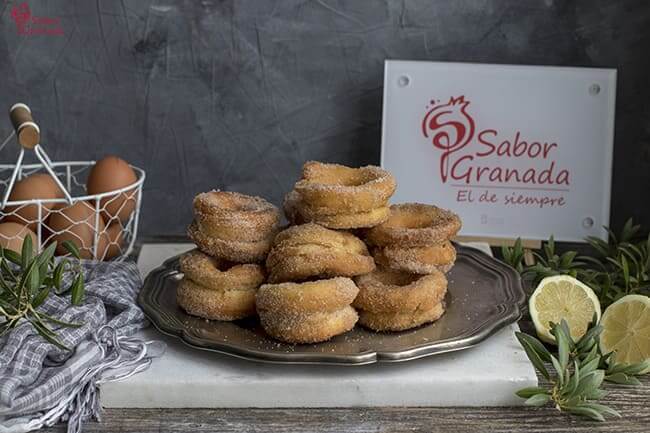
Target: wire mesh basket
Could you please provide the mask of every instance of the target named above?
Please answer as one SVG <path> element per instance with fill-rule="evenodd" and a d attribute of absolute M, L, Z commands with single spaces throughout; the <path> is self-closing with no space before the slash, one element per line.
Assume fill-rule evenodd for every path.
<path fill-rule="evenodd" d="M 31 112 L 25 104 L 15 104 L 10 111 L 10 116 L 14 125 L 14 130 L 1 145 L 0 150 L 15 136 L 21 147 L 16 164 L 0 164 L 0 183 L 4 188 L 3 198 L 0 204 L 0 243 L 4 247 L 19 251 L 25 237 L 30 236 L 38 253 L 55 240 L 58 244 L 57 253 L 63 255 L 67 252 L 60 243 L 70 241 L 76 244 L 83 258 L 97 260 L 122 260 L 131 254 L 137 235 L 145 171 L 130 164 L 137 180 L 121 188 L 95 194 L 88 194 L 86 187 L 89 174 L 96 161 L 51 162 L 40 143 L 40 131 L 31 118 Z M 57 192 L 56 197 L 20 200 L 12 198 L 12 193 L 21 180 L 30 178 L 51 184 Z M 23 165 L 25 150 L 33 150 L 40 163 Z M 16 110 L 22 111 L 21 116 L 16 116 Z M 35 187 L 31 194 L 37 192 Z"/>

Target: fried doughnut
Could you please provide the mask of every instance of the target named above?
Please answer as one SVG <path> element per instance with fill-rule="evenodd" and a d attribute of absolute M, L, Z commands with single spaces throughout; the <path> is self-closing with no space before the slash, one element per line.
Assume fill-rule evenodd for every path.
<path fill-rule="evenodd" d="M 299 281 L 314 277 L 326 278 L 340 276 L 348 277 L 365 274 L 375 269 L 374 259 L 369 255 L 366 245 L 360 239 L 350 233 L 334 231 L 312 223 L 291 227 L 281 232 L 276 236 L 273 247 L 267 257 L 266 264 L 269 275 L 268 282 L 273 283 L 288 281 Z"/>
<path fill-rule="evenodd" d="M 182 255 L 179 260 L 181 272 L 183 272 L 185 278 L 189 279 L 207 288 L 215 290 L 237 290 L 256 289 L 264 282 L 265 276 L 262 267 L 256 264 L 234 264 L 217 258 L 211 257 L 197 250 L 193 250 Z"/>
<path fill-rule="evenodd" d="M 177 303 L 181 307 L 189 314 L 208 319 L 227 321 L 235 320 L 250 316 L 255 314 L 255 289 L 235 290 L 216 290 L 208 288 L 196 283 L 189 279 L 185 278 L 179 283 L 177 290 Z"/>
<path fill-rule="evenodd" d="M 347 214 L 372 211 L 377 208 L 385 207 L 396 188 L 395 178 L 388 171 L 376 166 L 367 166 L 359 168 L 352 168 L 337 164 L 328 164 L 314 161 L 310 161 L 303 164 L 302 179 L 297 182 L 294 187 L 305 207 L 311 208 L 320 215 L 328 214 L 333 215 L 342 213 Z"/>
<path fill-rule="evenodd" d="M 429 310 L 441 302 L 447 291 L 447 280 L 442 273 L 436 271 L 429 275 L 417 275 L 401 272 L 378 269 L 371 273 L 354 278 L 359 288 L 359 293 L 354 301 L 353 306 L 362 310 L 374 313 L 406 313 L 425 310 Z"/>
<path fill-rule="evenodd" d="M 389 208 L 386 206 L 376 208 L 366 212 L 346 213 L 333 214 L 325 213 L 319 213 L 319 211 L 302 205 L 298 192 L 292 191 L 285 196 L 283 207 L 286 218 L 293 224 L 301 224 L 307 222 L 313 222 L 328 228 L 337 229 L 348 229 L 373 227 L 385 221 L 389 215 Z"/>
<path fill-rule="evenodd" d="M 421 247 L 400 248 L 398 247 L 389 247 L 377 248 L 373 250 L 375 260 L 380 266 L 392 269 L 420 274 L 427 274 L 437 271 L 448 272 L 454 264 L 456 257 L 456 251 L 452 244 L 448 241 L 441 244 Z"/>
<path fill-rule="evenodd" d="M 198 229 L 197 225 L 194 221 L 188 228 L 188 235 L 201 251 L 212 256 L 239 263 L 250 263 L 263 261 L 271 247 L 272 241 L 272 236 L 268 238 L 253 242 L 224 240 L 219 238 L 207 235 Z"/>
<path fill-rule="evenodd" d="M 384 222 L 368 231 L 366 240 L 373 245 L 382 246 L 395 246 L 406 247 L 439 244 L 452 238 L 457 234 L 461 227 L 461 221 L 459 217 L 450 211 L 439 208 L 435 206 L 417 203 L 406 203 L 391 206 L 389 218 Z"/>
<path fill-rule="evenodd" d="M 353 328 L 358 319 L 357 313 L 350 305 L 333 312 L 319 312 L 306 314 L 280 313 L 265 311 L 259 311 L 261 324 L 265 331 L 273 338 L 289 343 L 315 343 L 325 341 L 337 335 L 347 332 Z"/>
<path fill-rule="evenodd" d="M 440 302 L 433 307 L 427 310 L 419 310 L 414 312 L 404 313 L 400 312 L 396 313 L 375 313 L 359 310 L 359 324 L 365 327 L 378 332 L 387 331 L 402 331 L 420 326 L 424 324 L 438 320 L 444 314 L 444 303 Z"/>
<path fill-rule="evenodd" d="M 360 291 L 351 279 L 342 277 L 336 278 L 299 283 L 293 283 L 289 282 L 277 284 L 265 284 L 261 286 L 256 296 L 257 309 L 278 312 L 311 313 L 316 312 L 330 312 L 338 310 L 350 305 Z"/>
<path fill-rule="evenodd" d="M 216 237 L 225 241 L 254 242 L 263 240 L 272 236 L 276 233 L 280 218 L 280 214 L 277 207 L 260 197 L 246 195 L 234 192 L 218 191 L 212 191 L 199 194 L 194 198 L 193 205 L 196 226 L 201 232 L 210 237 Z"/>

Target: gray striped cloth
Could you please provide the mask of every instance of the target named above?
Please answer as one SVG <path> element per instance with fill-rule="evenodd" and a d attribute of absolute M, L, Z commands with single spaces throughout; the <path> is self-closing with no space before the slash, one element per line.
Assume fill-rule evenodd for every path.
<path fill-rule="evenodd" d="M 71 306 L 69 296 L 59 297 L 52 294 L 40 308 L 46 313 L 68 322 L 82 322 L 84 326 L 77 328 L 60 328 L 57 332 L 62 342 L 74 350 L 66 351 L 46 342 L 28 323 L 22 323 L 0 339 L 0 433 L 31 431 L 62 421 L 68 421 L 68 432 L 80 432 L 83 421 L 92 418 L 99 419 L 100 413 L 98 387 L 102 382 L 122 379 L 148 368 L 152 358 L 161 355 L 164 350 L 164 343 L 143 341 L 131 335 L 146 325 L 145 317 L 135 301 L 142 284 L 138 270 L 134 263 L 103 262 L 99 263 L 83 262 L 86 294 L 82 305 Z"/>

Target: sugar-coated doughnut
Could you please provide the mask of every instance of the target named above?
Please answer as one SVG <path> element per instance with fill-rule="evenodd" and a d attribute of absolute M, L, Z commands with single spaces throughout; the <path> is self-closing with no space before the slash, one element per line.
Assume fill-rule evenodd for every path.
<path fill-rule="evenodd" d="M 293 224 L 301 224 L 307 222 L 313 222 L 328 228 L 337 229 L 347 229 L 366 228 L 373 227 L 385 221 L 389 215 L 389 210 L 388 206 L 378 207 L 367 211 L 359 212 L 330 214 L 329 212 L 320 213 L 318 209 L 310 208 L 303 205 L 298 194 L 293 190 L 285 196 L 283 207 L 287 220 Z"/>
<path fill-rule="evenodd" d="M 447 241 L 440 244 L 420 247 L 408 247 L 404 248 L 388 246 L 375 248 L 373 251 L 374 258 L 378 265 L 395 270 L 410 272 L 418 274 L 427 274 L 437 271 L 448 272 L 455 263 L 456 256 L 456 252 L 451 242 Z"/>
<path fill-rule="evenodd" d="M 279 312 L 307 313 L 320 312 L 330 312 L 338 310 L 350 305 L 360 291 L 350 278 L 338 277 L 329 279 L 296 283 L 288 282 L 277 284 L 265 284 L 260 287 L 256 297 L 257 311 L 264 310 Z"/>
<path fill-rule="evenodd" d="M 277 207 L 260 197 L 246 195 L 234 192 L 220 191 L 212 191 L 199 194 L 194 198 L 193 205 L 196 227 L 205 235 L 218 238 L 225 241 L 252 242 L 264 240 L 274 235 L 277 231 L 280 219 L 280 213 Z"/>
<path fill-rule="evenodd" d="M 208 319 L 227 321 L 235 320 L 250 316 L 255 314 L 255 289 L 235 290 L 216 290 L 208 288 L 196 283 L 189 279 L 185 278 L 179 282 L 177 289 L 177 304 L 189 314 Z"/>
<path fill-rule="evenodd" d="M 375 269 L 375 263 L 362 240 L 349 233 L 334 231 L 312 223 L 290 227 L 277 235 L 266 261 L 267 269 L 269 273 L 268 282 L 273 283 L 291 281 L 300 281 L 315 277 L 326 278 L 340 276 L 348 277 L 365 274 Z"/>
<path fill-rule="evenodd" d="M 420 326 L 424 324 L 436 321 L 444 314 L 444 303 L 441 302 L 430 309 L 406 313 L 399 312 L 395 313 L 374 313 L 367 311 L 359 310 L 359 324 L 365 327 L 378 332 L 389 331 L 402 331 Z"/>
<path fill-rule="evenodd" d="M 302 178 L 295 185 L 294 189 L 298 194 L 304 206 L 315 209 L 322 215 L 328 213 L 333 215 L 341 213 L 346 214 L 370 211 L 379 207 L 385 207 L 396 188 L 395 178 L 388 171 L 376 166 L 368 166 L 357 168 L 348 167 L 338 164 L 330 164 L 313 161 L 309 161 L 303 165 Z"/>
<path fill-rule="evenodd" d="M 443 273 L 437 271 L 428 275 L 416 275 L 403 272 L 378 269 L 370 273 L 355 278 L 359 292 L 353 304 L 355 308 L 374 313 L 411 313 L 424 310 L 429 310 L 442 301 L 447 291 L 447 280 Z"/>
<path fill-rule="evenodd" d="M 189 279 L 207 288 L 215 290 L 237 290 L 256 289 L 264 282 L 265 276 L 262 266 L 255 264 L 237 264 L 228 262 L 224 260 L 209 256 L 198 250 L 193 250 L 182 255 L 179 260 L 181 272 L 183 272 L 185 278 Z"/>
<path fill-rule="evenodd" d="M 320 312 L 304 314 L 288 313 L 283 313 L 264 311 L 259 312 L 261 324 L 267 334 L 278 340 L 290 343 L 315 343 L 325 341 L 337 335 L 343 334 L 353 328 L 358 319 L 357 313 L 352 307 L 348 306 L 332 312 Z"/>
<path fill-rule="evenodd" d="M 425 246 L 442 243 L 453 238 L 461 228 L 460 218 L 452 212 L 435 206 L 417 203 L 390 205 L 390 215 L 386 221 L 368 230 L 366 239 L 370 244 L 381 246 L 402 247 Z"/>
<path fill-rule="evenodd" d="M 210 236 L 199 230 L 194 221 L 188 228 L 188 235 L 201 251 L 212 256 L 239 263 L 251 263 L 263 261 L 268 253 L 272 243 L 272 236 L 268 238 L 253 242 L 241 241 L 225 240 L 212 236 Z"/>

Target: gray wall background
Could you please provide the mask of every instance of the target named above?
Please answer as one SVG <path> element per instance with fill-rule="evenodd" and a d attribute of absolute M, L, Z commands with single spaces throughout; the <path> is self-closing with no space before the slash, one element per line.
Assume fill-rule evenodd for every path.
<path fill-rule="evenodd" d="M 303 160 L 315 159 L 356 165 L 379 162 L 383 59 L 399 59 L 609 67 L 619 68 L 612 206 L 612 222 L 615 227 L 631 216 L 650 226 L 650 90 L 647 85 L 650 68 L 650 6 L 646 0 L 625 1 L 597 0 L 560 1 L 556 0 L 310 0 L 98 1 L 28 0 L 33 15 L 60 17 L 64 36 L 18 36 L 11 14 L 12 1 L 0 3 L 0 108 L 21 100 L 31 105 L 44 133 L 43 142 L 53 159 L 97 159 L 111 152 L 147 170 L 141 235 L 182 234 L 191 217 L 191 199 L 195 193 L 213 188 L 229 189 L 260 195 L 278 204 L 294 182 Z M 7 163 L 15 158 L 15 147 L 0 152 L 0 160 Z M 10 132 L 9 120 L 0 118 L 0 137 Z"/>

